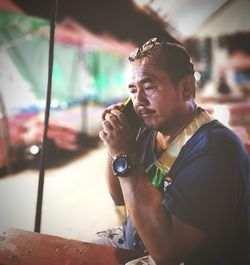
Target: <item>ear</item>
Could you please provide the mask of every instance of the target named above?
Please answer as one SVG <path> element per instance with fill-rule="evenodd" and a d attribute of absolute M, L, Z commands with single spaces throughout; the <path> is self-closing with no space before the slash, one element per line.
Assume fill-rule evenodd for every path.
<path fill-rule="evenodd" d="M 178 87 L 179 95 L 182 100 L 183 98 L 183 101 L 187 101 L 193 98 L 194 98 L 196 86 L 195 77 L 192 75 L 187 75 L 179 82 Z"/>

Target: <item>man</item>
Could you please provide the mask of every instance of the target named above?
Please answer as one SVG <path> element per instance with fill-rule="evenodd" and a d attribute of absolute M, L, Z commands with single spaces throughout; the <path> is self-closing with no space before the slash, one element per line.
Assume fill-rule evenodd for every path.
<path fill-rule="evenodd" d="M 125 204 L 128 214 L 128 218 L 123 227 L 123 237 L 119 241 L 121 247 L 143 251 L 151 256 L 156 264 L 215 265 L 233 264 L 235 265 L 246 264 L 247 246 L 247 203 L 249 176 L 249 160 L 246 150 L 236 135 L 195 104 L 195 83 L 193 66 L 187 52 L 182 46 L 161 41 L 154 38 L 133 52 L 129 58 L 131 65 L 131 73 L 128 87 L 130 91 L 134 109 L 141 121 L 139 131 L 129 123 L 129 119 L 123 112 L 125 104 L 119 104 L 108 107 L 103 114 L 102 130 L 99 135 L 106 147 L 108 155 L 107 164 L 107 181 L 110 193 L 117 206 Z M 115 237 L 116 231 L 110 238 Z"/>

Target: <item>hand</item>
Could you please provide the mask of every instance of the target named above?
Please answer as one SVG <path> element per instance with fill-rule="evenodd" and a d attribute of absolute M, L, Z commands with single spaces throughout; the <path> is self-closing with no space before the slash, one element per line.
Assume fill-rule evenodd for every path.
<path fill-rule="evenodd" d="M 124 106 L 121 102 L 121 104 L 113 105 L 108 108 L 103 112 L 102 119 L 103 119 L 102 124 L 103 130 L 98 134 L 106 147 L 109 154 L 112 158 L 122 153 L 127 154 L 136 153 L 136 147 L 135 136 L 133 131 L 125 115 L 121 111 Z"/>
<path fill-rule="evenodd" d="M 106 120 L 105 119 L 106 114 L 111 113 L 111 111 L 117 109 L 115 110 L 123 111 L 123 110 L 125 107 L 124 103 L 121 102 L 116 104 L 111 105 L 108 107 L 106 109 L 102 114 L 102 120 Z"/>

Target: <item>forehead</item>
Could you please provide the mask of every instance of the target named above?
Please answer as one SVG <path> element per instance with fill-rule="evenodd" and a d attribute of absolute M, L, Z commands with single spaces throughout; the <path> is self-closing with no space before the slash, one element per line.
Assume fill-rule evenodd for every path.
<path fill-rule="evenodd" d="M 142 58 L 130 64 L 129 81 L 130 82 L 138 83 L 145 79 L 155 81 L 161 81 L 162 79 L 166 80 L 167 78 L 169 81 L 169 76 L 167 72 L 160 68 L 156 61 L 155 60 L 151 60 L 147 58 Z"/>

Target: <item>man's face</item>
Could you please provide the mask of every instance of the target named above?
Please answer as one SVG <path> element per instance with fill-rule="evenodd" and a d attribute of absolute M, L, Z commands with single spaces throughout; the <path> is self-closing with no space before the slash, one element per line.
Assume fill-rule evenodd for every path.
<path fill-rule="evenodd" d="M 183 108 L 183 102 L 181 94 L 177 86 L 173 85 L 167 73 L 157 67 L 155 63 L 144 58 L 131 64 L 131 72 L 129 82 L 129 90 L 130 90 L 134 108 L 139 117 L 144 120 L 145 124 L 150 127 L 164 132 L 170 132 L 176 129 L 181 118 L 181 112 Z"/>

